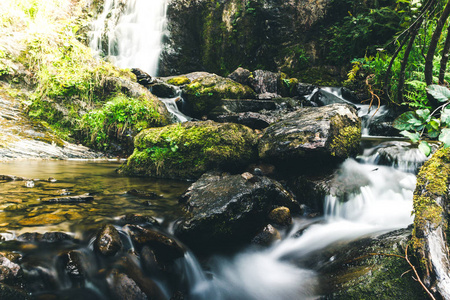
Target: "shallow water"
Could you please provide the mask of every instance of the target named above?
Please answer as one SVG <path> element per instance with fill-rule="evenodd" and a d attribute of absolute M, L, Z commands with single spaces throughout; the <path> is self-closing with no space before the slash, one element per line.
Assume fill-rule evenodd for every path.
<path fill-rule="evenodd" d="M 34 181 L 34 187 L 26 187 L 26 181 L 0 181 L 0 229 L 12 230 L 18 234 L 27 231 L 44 232 L 49 231 L 68 231 L 73 232 L 106 223 L 117 217 L 130 213 L 138 213 L 148 216 L 156 217 L 163 225 L 168 224 L 181 215 L 181 211 L 178 204 L 178 197 L 187 187 L 190 183 L 181 181 L 162 180 L 134 177 L 125 177 L 116 173 L 116 169 L 122 164 L 117 161 L 72 161 L 13 161 L 0 164 L 0 175 L 12 175 L 25 177 Z M 70 196 L 90 193 L 95 197 L 92 202 L 71 204 L 57 203 L 45 204 L 42 200 L 57 197 L 64 197 L 68 192 Z M 127 194 L 133 189 L 156 193 L 161 199 L 147 199 Z M 48 182 L 49 177 L 55 178 L 57 182 Z"/>

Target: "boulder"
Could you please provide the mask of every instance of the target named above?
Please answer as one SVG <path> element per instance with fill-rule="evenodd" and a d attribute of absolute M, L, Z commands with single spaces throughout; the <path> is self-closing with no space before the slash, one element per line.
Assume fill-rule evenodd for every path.
<path fill-rule="evenodd" d="M 240 175 L 231 175 L 215 173 L 206 173 L 183 194 L 181 201 L 185 203 L 186 216 L 175 225 L 174 230 L 175 235 L 182 241 L 195 250 L 204 251 L 232 245 L 237 245 L 243 242 L 248 242 L 260 230 L 266 225 L 267 216 L 274 205 L 283 205 L 288 206 L 299 213 L 300 208 L 291 195 L 277 182 L 266 177 L 253 175 L 249 173 L 244 173 Z"/>
<path fill-rule="evenodd" d="M 99 232 L 94 243 L 94 249 L 98 252 L 105 256 L 113 256 L 119 252 L 122 248 L 122 242 L 119 233 L 115 227 L 111 225 L 105 225 Z"/>
<path fill-rule="evenodd" d="M 122 167 L 121 172 L 132 175 L 185 179 L 197 179 L 206 171 L 215 168 L 221 168 L 232 171 L 239 169 L 248 163 L 256 159 L 256 134 L 249 128 L 241 125 L 229 123 L 217 123 L 210 121 L 205 122 L 186 122 L 182 124 L 176 124 L 160 128 L 153 128 L 142 131 L 135 139 L 135 149 L 133 154 L 129 157 L 126 165 Z"/>
<path fill-rule="evenodd" d="M 194 80 L 189 84 L 183 88 L 183 97 L 185 100 L 188 107 L 188 115 L 198 118 L 208 114 L 210 111 L 220 104 L 222 99 L 255 99 L 255 92 L 249 87 L 236 82 L 230 79 L 213 74 L 210 74 Z"/>
<path fill-rule="evenodd" d="M 137 82 L 142 85 L 146 87 L 151 86 L 149 85 L 153 83 L 153 80 L 151 76 L 149 74 L 142 70 L 138 68 L 133 68 L 132 67 L 131 72 L 136 75 Z"/>
<path fill-rule="evenodd" d="M 323 295 L 324 299 L 427 299 L 427 296 L 412 274 L 405 275 L 411 268 L 404 258 L 405 250 L 411 234 L 411 228 L 407 228 L 374 237 L 365 238 L 348 244 L 336 245 L 321 253 L 308 258 L 307 265 L 317 264 L 311 267 L 317 268 L 322 276 L 321 285 L 325 292 Z"/>
<path fill-rule="evenodd" d="M 17 280 L 23 273 L 22 268 L 17 264 L 11 261 L 11 260 L 4 256 L 0 254 L 0 282 L 5 282 Z"/>
<path fill-rule="evenodd" d="M 158 97 L 163 98 L 172 98 L 177 96 L 178 94 L 177 88 L 172 85 L 166 83 L 161 81 L 158 81 L 151 86 L 150 91 L 155 95 Z"/>
<path fill-rule="evenodd" d="M 269 99 L 282 97 L 278 93 L 278 84 L 281 79 L 280 73 L 276 73 L 268 71 L 262 70 L 257 70 L 252 73 L 252 75 L 249 80 L 249 84 L 258 95 L 258 99 Z"/>
<path fill-rule="evenodd" d="M 245 85 L 249 85 L 250 80 L 250 76 L 253 74 L 250 71 L 241 67 L 238 68 L 227 76 L 227 78 L 231 79 L 241 84 Z"/>
<path fill-rule="evenodd" d="M 355 109 L 350 106 L 343 104 L 335 104 L 317 108 L 313 107 L 303 108 L 288 114 L 280 121 L 266 128 L 259 144 L 259 153 L 261 158 L 266 161 L 291 167 L 294 165 L 302 166 L 302 170 L 306 171 L 305 167 L 315 166 L 316 169 L 321 166 L 325 167 L 331 162 L 339 162 L 357 153 L 359 149 L 361 134 L 361 125 Z"/>

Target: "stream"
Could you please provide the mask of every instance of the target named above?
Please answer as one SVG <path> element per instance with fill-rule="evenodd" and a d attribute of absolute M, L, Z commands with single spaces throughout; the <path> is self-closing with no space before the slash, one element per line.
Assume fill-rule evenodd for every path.
<path fill-rule="evenodd" d="M 128 237 L 128 229 L 116 221 L 123 215 L 137 213 L 155 218 L 161 225 L 162 230 L 170 234 L 173 222 L 181 216 L 181 207 L 178 203 L 178 196 L 189 186 L 188 182 L 180 181 L 122 177 L 115 172 L 121 161 L 93 161 L 69 160 L 65 161 L 13 161 L 0 164 L 0 174 L 11 174 L 33 180 L 35 186 L 29 187 L 28 181 L 1 181 L 0 203 L 1 249 L 21 255 L 21 265 L 32 284 L 27 287 L 33 295 L 45 297 L 51 295 L 71 299 L 109 299 L 104 277 L 99 279 L 100 268 L 115 264 L 116 260 L 98 261 L 92 247 L 95 232 L 104 224 L 114 224 L 120 232 L 125 249 L 133 249 Z M 406 142 L 368 136 L 362 139 L 364 148 L 358 158 L 346 160 L 338 170 L 336 179 L 341 185 L 351 184 L 351 192 L 343 203 L 337 196 L 327 196 L 324 205 L 324 215 L 318 217 L 296 216 L 292 227 L 282 232 L 282 239 L 266 248 L 250 246 L 233 253 L 217 254 L 204 258 L 201 265 L 190 250 L 176 262 L 176 279 L 156 281 L 168 300 L 174 292 L 173 287 L 185 286 L 190 299 L 315 299 L 323 293 L 320 289 L 321 276 L 314 268 L 306 267 L 304 262 L 322 251 L 333 249 L 335 243 L 349 242 L 364 236 L 378 234 L 405 227 L 412 223 L 412 198 L 415 185 L 415 173 L 425 158 Z M 58 263 L 63 252 L 69 249 L 81 251 L 89 265 L 90 274 L 83 277 L 84 283 L 77 287 L 75 295 L 73 285 Z M 62 243 L 24 243 L 23 233 L 64 232 L 73 237 L 73 241 Z M 81 195 L 87 193 L 94 196 L 94 201 L 74 204 L 46 203 L 45 199 L 62 195 Z M 126 192 L 134 189 L 154 192 L 159 197 L 152 201 Z M 381 159 L 384 150 L 394 148 L 395 155 L 390 166 L 386 166 L 386 159 Z M 417 156 L 410 156 L 411 150 Z M 401 163 L 408 158 L 408 164 Z"/>

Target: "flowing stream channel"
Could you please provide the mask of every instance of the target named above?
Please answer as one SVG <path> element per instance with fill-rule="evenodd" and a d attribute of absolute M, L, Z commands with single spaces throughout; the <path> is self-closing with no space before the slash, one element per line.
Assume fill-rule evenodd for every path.
<path fill-rule="evenodd" d="M 341 185 L 352 184 L 351 193 L 346 196 L 346 201 L 330 195 L 325 198 L 323 216 L 312 218 L 298 215 L 289 231 L 282 232 L 283 238 L 268 248 L 250 246 L 235 253 L 224 255 L 213 255 L 199 264 L 193 253 L 187 251 L 185 257 L 177 261 L 177 274 L 189 292 L 188 299 L 314 299 L 321 295 L 320 284 L 321 278 L 314 268 L 307 268 L 301 262 L 310 259 L 311 255 L 332 249 L 334 243 L 354 240 L 364 236 L 382 233 L 407 226 L 412 223 L 412 198 L 415 185 L 415 173 L 426 158 L 406 142 L 393 140 L 388 138 L 365 136 L 362 143 L 363 149 L 357 158 L 346 160 L 336 174 L 336 181 Z M 92 246 L 93 232 L 106 223 L 111 223 L 127 213 L 139 213 L 152 216 L 158 220 L 166 232 L 170 233 L 172 224 L 182 213 L 177 197 L 189 186 L 188 182 L 122 177 L 116 174 L 115 170 L 122 162 L 112 161 L 13 161 L 0 164 L 0 174 L 11 174 L 35 180 L 34 185 L 29 187 L 28 181 L 1 181 L 0 186 L 0 226 L 2 239 L 0 246 L 23 255 L 22 265 L 28 275 L 36 273 L 40 283 L 31 291 L 37 294 L 71 295 L 73 289 L 58 269 L 58 256 L 65 248 L 77 249 L 85 253 L 87 261 L 95 261 Z M 48 245 L 36 244 L 32 247 L 16 242 L 18 236 L 27 232 L 45 233 L 50 231 L 66 232 L 76 238 L 77 243 Z M 78 195 L 88 193 L 94 196 L 94 201 L 76 204 L 44 203 L 42 199 L 63 194 Z M 109 299 L 101 282 L 91 279 L 76 294 L 89 299 Z M 126 193 L 132 189 L 150 191 L 159 196 L 157 200 L 148 200 Z M 172 296 L 171 285 L 163 281 L 158 283 L 168 299 Z M 391 149 L 390 162 L 384 158 L 386 149 Z M 127 229 L 117 225 L 126 241 Z M 100 268 L 98 261 L 92 269 Z"/>

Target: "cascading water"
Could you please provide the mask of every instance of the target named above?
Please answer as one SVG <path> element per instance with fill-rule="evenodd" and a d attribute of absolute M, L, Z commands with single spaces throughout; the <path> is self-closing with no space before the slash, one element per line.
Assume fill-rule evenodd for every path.
<path fill-rule="evenodd" d="M 97 20 L 93 23 L 90 35 L 90 47 L 102 55 L 106 57 L 117 66 L 123 68 L 140 68 L 154 77 L 157 73 L 159 57 L 162 49 L 162 40 L 165 28 L 167 0 L 132 0 L 128 1 L 114 0 L 105 0 L 103 11 L 99 16 Z"/>

